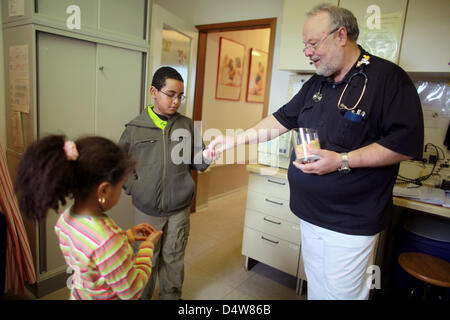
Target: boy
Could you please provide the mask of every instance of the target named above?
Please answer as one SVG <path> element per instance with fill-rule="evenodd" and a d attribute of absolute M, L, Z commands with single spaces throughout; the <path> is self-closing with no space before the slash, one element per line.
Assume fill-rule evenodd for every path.
<path fill-rule="evenodd" d="M 183 93 L 184 89 L 183 80 L 180 74 L 174 69 L 170 67 L 161 67 L 154 73 L 150 93 L 154 101 L 154 105 L 148 107 L 138 116 L 127 124 L 119 142 L 138 162 L 135 172 L 124 186 L 125 192 L 132 196 L 136 223 L 148 222 L 158 230 L 163 230 L 163 236 L 154 249 L 153 262 L 153 272 L 147 286 L 144 290 L 141 299 L 151 299 L 158 274 L 161 300 L 181 299 L 182 285 L 184 278 L 184 255 L 190 228 L 189 217 L 189 211 L 195 191 L 195 184 L 190 173 L 191 169 L 203 171 L 207 169 L 212 158 L 202 142 L 198 146 L 194 144 L 194 126 L 193 121 L 177 112 L 184 97 Z"/>

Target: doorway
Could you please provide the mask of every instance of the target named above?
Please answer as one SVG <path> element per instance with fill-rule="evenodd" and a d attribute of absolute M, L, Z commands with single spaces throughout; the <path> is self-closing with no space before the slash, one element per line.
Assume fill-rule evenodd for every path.
<path fill-rule="evenodd" d="M 263 118 L 267 117 L 276 27 L 276 18 L 264 19 L 195 26 L 199 32 L 195 91 L 194 100 L 193 121 L 202 121 L 202 129 L 218 129 L 225 135 L 225 129 L 247 129 Z M 208 174 L 199 174 L 193 171 L 193 176 L 197 186 L 196 196 L 191 209 L 195 211 L 206 205 L 209 197 L 214 198 L 226 193 L 231 190 L 240 188 L 247 184 L 245 163 L 238 165 L 214 165 Z M 245 57 L 242 67 L 242 76 L 239 97 L 233 101 L 226 101 L 217 96 L 218 76 L 220 49 L 223 39 L 227 39 L 241 44 L 244 49 Z M 256 103 L 247 98 L 250 86 L 249 79 L 251 50 L 263 50 L 267 55 L 265 90 L 262 94 L 264 98 Z M 214 183 L 215 179 L 221 183 Z M 246 163 L 250 159 L 246 158 Z"/>

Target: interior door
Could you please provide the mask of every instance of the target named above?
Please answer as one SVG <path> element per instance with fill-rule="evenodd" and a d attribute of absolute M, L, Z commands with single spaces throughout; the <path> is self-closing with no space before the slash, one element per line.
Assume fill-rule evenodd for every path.
<path fill-rule="evenodd" d="M 150 59 L 148 77 L 148 90 L 151 86 L 153 74 L 160 66 L 170 66 L 177 70 L 182 76 L 184 80 L 186 100 L 181 106 L 179 110 L 180 113 L 192 118 L 193 114 L 193 103 L 195 87 L 195 76 L 197 52 L 198 32 L 194 26 L 171 13 L 157 4 L 152 4 L 152 12 L 150 42 Z M 152 104 L 152 98 L 148 93 L 147 104 Z"/>

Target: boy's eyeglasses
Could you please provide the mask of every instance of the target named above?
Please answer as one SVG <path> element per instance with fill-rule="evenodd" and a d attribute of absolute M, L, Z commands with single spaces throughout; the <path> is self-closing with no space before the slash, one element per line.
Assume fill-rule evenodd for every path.
<path fill-rule="evenodd" d="M 159 91 L 166 95 L 167 96 L 171 99 L 173 100 L 177 99 L 181 102 L 183 102 L 186 98 L 186 96 L 182 94 L 177 96 L 176 95 L 175 93 L 171 93 L 171 94 L 165 92 L 161 90 L 157 90 Z"/>

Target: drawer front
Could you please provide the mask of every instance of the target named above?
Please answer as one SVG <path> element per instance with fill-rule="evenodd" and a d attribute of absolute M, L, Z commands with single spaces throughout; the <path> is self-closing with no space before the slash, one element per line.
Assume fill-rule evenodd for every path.
<path fill-rule="evenodd" d="M 251 209 L 247 209 L 245 219 L 245 225 L 253 229 L 272 235 L 276 237 L 299 245 L 301 241 L 300 224 L 295 224 L 279 218 L 272 216 L 263 214 L 258 212 Z"/>
<path fill-rule="evenodd" d="M 249 188 L 247 195 L 247 209 L 251 209 L 273 216 L 280 218 L 299 225 L 300 224 L 300 220 L 296 215 L 292 213 L 289 207 L 289 200 L 287 199 L 279 198 L 272 195 L 263 194 L 258 192 L 255 192 Z"/>
<path fill-rule="evenodd" d="M 256 231 L 248 227 L 244 227 L 244 234 L 242 246 L 242 254 L 264 263 L 296 277 L 299 259 L 300 250 L 300 246 L 291 243 L 270 235 Z"/>
<path fill-rule="evenodd" d="M 248 189 L 265 194 L 272 195 L 282 199 L 289 200 L 289 187 L 288 180 L 274 177 L 260 175 L 252 173 L 249 177 Z"/>

